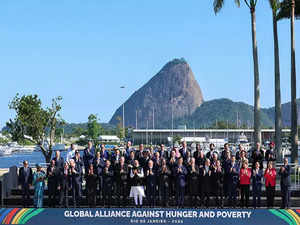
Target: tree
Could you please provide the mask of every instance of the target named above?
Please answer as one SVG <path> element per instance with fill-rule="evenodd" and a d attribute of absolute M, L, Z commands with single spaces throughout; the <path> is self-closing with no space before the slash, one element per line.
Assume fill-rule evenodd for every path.
<path fill-rule="evenodd" d="M 244 0 L 245 3 L 250 10 L 251 16 L 252 39 L 253 63 L 254 61 L 254 141 L 257 142 L 261 142 L 261 130 L 260 111 L 260 98 L 259 77 L 258 56 L 258 52 L 256 36 L 256 15 L 255 13 L 256 9 L 256 5 L 258 0 Z M 225 0 L 214 0 L 214 10 L 216 14 L 221 10 L 224 5 Z M 240 8 L 240 0 L 235 0 L 236 5 Z"/>
<path fill-rule="evenodd" d="M 298 122 L 296 91 L 296 68 L 295 45 L 295 33 L 294 29 L 295 25 L 295 11 L 300 14 L 299 12 L 300 8 L 300 1 L 298 0 L 295 3 L 295 0 L 286 0 L 281 3 L 281 9 L 278 14 L 278 19 L 286 18 L 290 18 L 291 41 L 291 141 L 292 149 L 291 156 L 292 162 L 297 163 L 298 163 L 298 133 L 297 126 Z M 297 6 L 296 8 L 296 4 L 297 2 Z"/>
<path fill-rule="evenodd" d="M 101 133 L 101 126 L 99 122 L 98 123 L 99 119 L 98 116 L 95 114 L 90 114 L 88 118 L 87 131 L 88 139 L 89 137 L 92 141 L 93 140 L 95 146 L 97 146 L 98 142 L 99 136 Z"/>
<path fill-rule="evenodd" d="M 10 119 L 7 123 L 8 130 L 11 135 L 13 140 L 18 142 L 26 140 L 30 141 L 35 144 L 39 146 L 45 158 L 45 160 L 48 164 L 50 162 L 52 154 L 52 148 L 54 144 L 56 128 L 59 125 L 64 122 L 58 112 L 61 110 L 61 103 L 62 97 L 57 97 L 52 99 L 52 103 L 51 107 L 46 109 L 42 108 L 42 103 L 38 96 L 39 95 L 23 95 L 21 98 L 18 93 L 14 98 L 9 104 L 9 108 L 15 110 L 17 116 L 13 119 Z M 46 138 L 48 134 L 50 141 L 48 149 L 42 144 Z"/>
<path fill-rule="evenodd" d="M 269 2 L 272 12 L 273 28 L 274 50 L 274 67 L 275 89 L 275 148 L 278 156 L 280 156 L 281 145 L 282 127 L 282 123 L 281 104 L 281 100 L 280 79 L 280 70 L 279 49 L 278 39 L 277 18 L 277 14 L 280 8 L 280 4 L 279 0 L 269 0 Z"/>

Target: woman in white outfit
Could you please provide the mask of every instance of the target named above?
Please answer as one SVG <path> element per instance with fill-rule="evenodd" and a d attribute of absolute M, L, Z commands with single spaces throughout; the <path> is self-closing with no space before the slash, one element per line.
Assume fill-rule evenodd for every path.
<path fill-rule="evenodd" d="M 134 161 L 134 166 L 131 170 L 130 175 L 131 180 L 132 178 L 132 186 L 130 192 L 130 197 L 133 197 L 135 202 L 136 207 L 140 206 L 140 207 L 142 206 L 143 198 L 144 197 L 145 197 L 143 182 L 144 175 L 143 168 L 142 169 L 139 165 L 138 159 Z M 139 199 L 139 204 L 138 202 Z"/>

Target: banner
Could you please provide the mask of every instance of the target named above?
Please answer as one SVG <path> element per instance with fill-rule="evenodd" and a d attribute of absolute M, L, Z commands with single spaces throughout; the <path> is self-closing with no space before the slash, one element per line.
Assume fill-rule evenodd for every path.
<path fill-rule="evenodd" d="M 286 210 L 272 209 L 268 210 L 264 209 L 259 210 L 227 209 L 218 210 L 186 209 L 153 209 L 149 208 L 145 209 L 121 208 L 104 209 L 100 208 L 90 209 L 87 208 L 83 209 L 46 209 L 24 208 L 2 208 L 0 211 L 0 224 L 7 224 L 49 225 L 90 224 L 96 225 L 111 224 L 133 225 L 142 224 L 172 224 L 176 225 L 181 224 L 194 225 L 199 224 L 208 225 L 230 225 L 237 224 L 250 225 L 254 224 L 258 225 L 262 224 L 283 225 L 300 225 L 300 210 Z"/>

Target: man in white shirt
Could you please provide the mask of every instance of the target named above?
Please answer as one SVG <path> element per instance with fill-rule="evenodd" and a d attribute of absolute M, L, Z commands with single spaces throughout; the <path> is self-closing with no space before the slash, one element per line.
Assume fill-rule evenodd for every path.
<path fill-rule="evenodd" d="M 71 159 L 75 156 L 76 147 L 75 144 L 72 143 L 70 147 L 70 149 L 68 149 L 66 161 L 69 163 Z"/>

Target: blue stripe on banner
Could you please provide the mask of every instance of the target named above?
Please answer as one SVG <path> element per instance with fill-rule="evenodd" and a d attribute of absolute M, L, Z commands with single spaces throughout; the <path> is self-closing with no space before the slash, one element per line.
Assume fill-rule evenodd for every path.
<path fill-rule="evenodd" d="M 8 209 L 4 210 L 4 211 L 0 218 L 0 223 L 2 223 L 4 219 L 13 209 Z"/>

